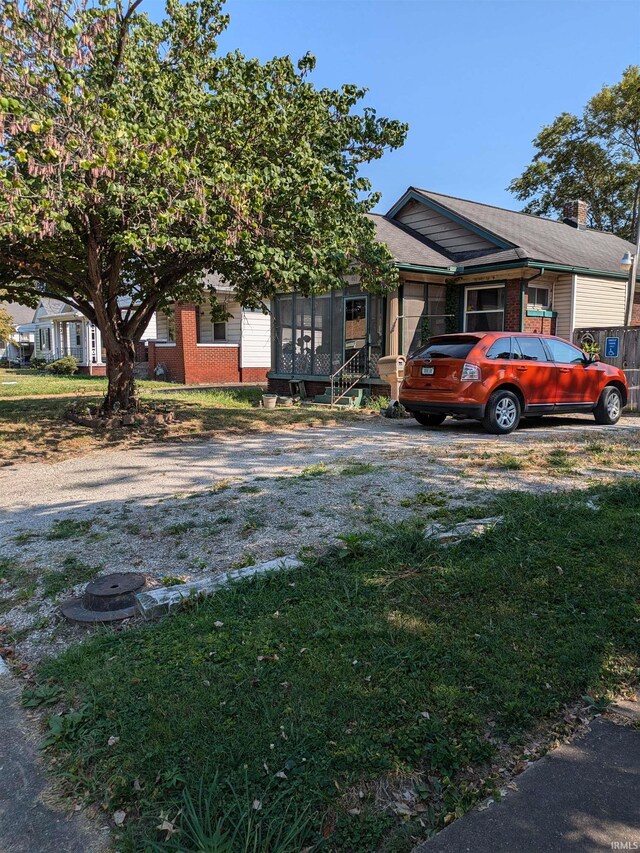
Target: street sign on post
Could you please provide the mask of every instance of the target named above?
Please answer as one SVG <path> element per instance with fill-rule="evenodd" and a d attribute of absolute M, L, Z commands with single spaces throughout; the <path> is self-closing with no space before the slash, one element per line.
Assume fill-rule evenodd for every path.
<path fill-rule="evenodd" d="M 607 337 L 605 340 L 605 358 L 618 358 L 619 352 L 619 337 Z"/>

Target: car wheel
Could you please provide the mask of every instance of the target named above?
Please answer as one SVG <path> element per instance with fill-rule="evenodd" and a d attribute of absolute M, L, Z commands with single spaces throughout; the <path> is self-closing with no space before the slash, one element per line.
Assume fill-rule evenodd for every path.
<path fill-rule="evenodd" d="M 423 426 L 435 427 L 441 425 L 447 417 L 443 414 L 434 414 L 414 412 L 413 415 L 417 422 Z"/>
<path fill-rule="evenodd" d="M 619 390 L 612 386 L 607 386 L 603 390 L 598 402 L 594 410 L 594 416 L 596 423 L 610 425 L 617 423 L 619 421 L 622 411 L 622 396 Z"/>
<path fill-rule="evenodd" d="M 482 424 L 485 430 L 494 434 L 509 434 L 517 427 L 521 417 L 521 402 L 515 394 L 507 390 L 497 390 L 491 396 L 487 404 Z"/>

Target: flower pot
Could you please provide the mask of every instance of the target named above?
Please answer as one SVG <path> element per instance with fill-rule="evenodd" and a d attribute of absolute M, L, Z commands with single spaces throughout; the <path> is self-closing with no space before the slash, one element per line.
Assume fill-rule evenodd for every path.
<path fill-rule="evenodd" d="M 278 399 L 277 395 L 273 394 L 265 394 L 262 396 L 263 406 L 266 409 L 275 409 Z"/>

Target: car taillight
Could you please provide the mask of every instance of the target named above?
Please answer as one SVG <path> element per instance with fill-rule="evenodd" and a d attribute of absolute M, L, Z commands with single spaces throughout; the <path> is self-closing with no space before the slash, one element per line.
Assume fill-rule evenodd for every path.
<path fill-rule="evenodd" d="M 460 380 L 463 381 L 477 381 L 481 380 L 481 371 L 479 366 L 474 364 L 469 363 L 465 363 L 462 370 Z"/>

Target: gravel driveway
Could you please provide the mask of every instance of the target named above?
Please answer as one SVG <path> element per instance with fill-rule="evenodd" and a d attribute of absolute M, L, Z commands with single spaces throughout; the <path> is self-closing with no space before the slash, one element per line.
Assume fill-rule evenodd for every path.
<path fill-rule="evenodd" d="M 19 653 L 26 658 L 53 652 L 75 632 L 59 621 L 59 600 L 81 591 L 88 576 L 115 571 L 138 570 L 159 581 L 167 577 L 189 579 L 307 549 L 318 552 L 335 542 L 335 536 L 414 516 L 427 517 L 456 507 L 480 505 L 489 495 L 512 489 L 539 491 L 587 486 L 640 471 L 640 419 L 626 416 L 616 428 L 597 426 L 590 417 L 548 418 L 537 425 L 526 425 L 508 438 L 488 435 L 476 423 L 448 421 L 440 429 L 425 430 L 412 419 L 393 421 L 377 418 L 340 426 L 164 443 L 126 451 L 102 451 L 52 464 L 28 463 L 0 469 L 0 566 L 19 567 L 28 592 L 16 597 L 16 583 L 0 583 L 0 620 L 19 633 Z"/>

